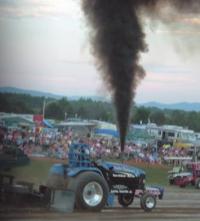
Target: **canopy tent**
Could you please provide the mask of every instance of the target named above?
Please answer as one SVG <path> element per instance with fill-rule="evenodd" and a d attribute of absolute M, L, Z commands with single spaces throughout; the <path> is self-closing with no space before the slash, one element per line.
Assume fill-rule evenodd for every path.
<path fill-rule="evenodd" d="M 53 125 L 48 121 L 44 119 L 43 118 L 43 123 L 44 127 L 53 128 Z"/>
<path fill-rule="evenodd" d="M 65 121 L 67 122 L 62 122 L 57 125 L 59 127 L 94 127 L 96 124 L 92 122 L 86 121 Z"/>
<path fill-rule="evenodd" d="M 91 132 L 92 132 L 96 125 L 96 124 L 90 121 L 86 120 L 78 120 L 78 119 L 73 121 L 73 120 L 61 122 L 60 123 L 56 125 L 59 130 L 66 130 L 70 131 L 71 130 L 74 135 L 76 134 L 78 136 L 90 136 Z"/>
<path fill-rule="evenodd" d="M 5 117 L 1 118 L 1 120 L 3 123 L 5 127 L 14 127 L 16 128 L 20 126 L 33 127 L 34 125 L 34 123 L 33 122 L 22 117 L 16 116 L 11 116 L 9 117 Z"/>
<path fill-rule="evenodd" d="M 93 132 L 95 136 L 96 135 L 110 137 L 119 138 L 119 131 L 118 133 L 116 125 L 111 123 L 102 121 L 95 120 L 93 121 L 96 125 L 96 127 Z"/>
<path fill-rule="evenodd" d="M 119 134 L 118 131 L 111 129 L 95 129 L 94 132 L 96 135 L 106 136 L 110 136 L 114 137 L 119 138 Z"/>

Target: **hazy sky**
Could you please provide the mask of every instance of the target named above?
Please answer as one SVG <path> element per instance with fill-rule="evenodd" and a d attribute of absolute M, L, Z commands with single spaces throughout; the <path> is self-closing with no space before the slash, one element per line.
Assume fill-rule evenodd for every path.
<path fill-rule="evenodd" d="M 87 29 L 83 15 L 80 8 L 80 4 L 79 0 L 0 0 L 0 86 L 12 86 L 26 89 L 37 90 L 70 96 L 73 95 L 99 95 L 103 96 L 108 94 L 94 64 L 94 60 L 90 52 L 90 46 L 87 33 Z M 199 43 L 200 35 L 200 17 L 191 15 L 188 17 L 180 16 L 174 22 L 167 26 L 160 23 L 152 24 L 146 20 L 145 25 L 146 35 L 146 40 L 149 45 L 149 51 L 141 57 L 141 63 L 144 67 L 147 73 L 145 78 L 138 87 L 136 98 L 136 102 L 155 101 L 165 102 L 166 103 L 184 101 L 196 101 L 200 102 L 200 66 L 199 62 L 200 54 L 200 47 Z"/>

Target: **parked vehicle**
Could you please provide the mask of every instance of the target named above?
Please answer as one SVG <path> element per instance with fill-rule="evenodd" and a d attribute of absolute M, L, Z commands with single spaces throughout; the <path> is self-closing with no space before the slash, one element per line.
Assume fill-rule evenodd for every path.
<path fill-rule="evenodd" d="M 117 196 L 119 204 L 124 207 L 128 207 L 134 201 L 134 197 L 140 197 L 141 207 L 145 211 L 150 211 L 155 208 L 157 198 L 162 199 L 164 191 L 164 189 L 160 187 L 155 187 L 151 189 L 145 188 L 145 172 L 138 168 L 124 164 L 107 162 L 102 160 L 94 161 L 90 160 L 90 149 L 88 145 L 84 144 L 72 144 L 69 151 L 68 165 L 56 164 L 51 168 L 48 182 L 48 186 L 54 189 L 68 189 L 74 191 L 75 195 L 75 206 L 77 209 L 81 209 L 93 211 L 100 211 L 107 203 L 109 195 L 113 194 Z M 158 192 L 155 194 L 155 190 Z"/>
<path fill-rule="evenodd" d="M 184 187 L 190 184 L 195 185 L 196 188 L 200 189 L 200 162 L 188 162 L 185 166 L 175 167 L 172 170 L 168 172 L 169 176 L 168 175 L 169 183 L 171 184 L 178 185 L 176 186 Z"/>

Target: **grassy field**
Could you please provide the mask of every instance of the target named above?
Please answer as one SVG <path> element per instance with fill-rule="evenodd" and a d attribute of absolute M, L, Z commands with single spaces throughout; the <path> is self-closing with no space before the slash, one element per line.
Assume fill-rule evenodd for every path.
<path fill-rule="evenodd" d="M 15 176 L 17 180 L 26 181 L 32 182 L 39 185 L 40 184 L 45 184 L 48 176 L 49 170 L 52 165 L 53 164 L 57 162 L 54 160 L 47 159 L 43 160 L 39 159 L 32 159 L 29 165 L 17 167 L 8 172 L 8 173 L 13 175 Z M 131 164 L 144 170 L 145 170 L 147 179 L 147 184 L 156 184 L 160 185 L 165 186 L 168 184 L 167 179 L 167 171 L 171 168 L 160 166 L 155 165 L 141 164 L 141 163 L 137 165 L 131 162 L 128 162 L 128 164 Z"/>
<path fill-rule="evenodd" d="M 31 159 L 31 163 L 28 165 L 24 166 L 20 166 L 15 168 L 8 172 L 10 174 L 14 175 L 16 179 L 16 180 L 32 182 L 36 184 L 45 184 L 48 174 L 49 169 L 52 164 L 50 161 L 32 160 Z"/>
<path fill-rule="evenodd" d="M 146 165 L 142 166 L 141 164 L 140 167 L 142 169 L 146 172 L 146 180 L 147 184 L 155 184 L 159 185 L 166 186 L 168 185 L 167 172 L 171 169 L 167 167 L 157 167 Z"/>

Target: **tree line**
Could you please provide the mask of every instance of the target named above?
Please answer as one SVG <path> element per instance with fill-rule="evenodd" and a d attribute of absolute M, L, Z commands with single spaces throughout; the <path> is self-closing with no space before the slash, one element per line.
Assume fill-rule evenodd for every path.
<path fill-rule="evenodd" d="M 13 113 L 40 114 L 42 114 L 44 105 L 45 103 L 45 118 L 47 118 L 59 120 L 63 120 L 67 118 L 71 118 L 94 119 L 106 121 L 110 122 L 115 123 L 115 111 L 113 103 L 102 101 L 96 101 L 91 99 L 81 98 L 78 100 L 69 100 L 65 97 L 58 100 L 52 98 L 38 97 L 34 97 L 30 95 L 22 94 L 4 93 L 0 93 L 0 112 Z M 131 111 L 131 122 L 136 124 L 152 122 L 150 123 L 156 123 L 157 125 L 170 124 L 186 127 L 195 131 L 200 132 L 200 112 L 190 111 L 191 112 L 180 110 L 163 110 L 156 108 L 148 108 L 140 106 L 133 105 Z"/>

